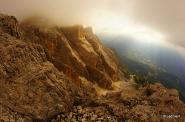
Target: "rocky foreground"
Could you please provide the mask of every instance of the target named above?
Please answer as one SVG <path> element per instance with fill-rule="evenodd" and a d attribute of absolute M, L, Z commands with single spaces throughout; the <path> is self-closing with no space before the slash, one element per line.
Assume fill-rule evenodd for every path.
<path fill-rule="evenodd" d="M 2 14 L 0 14 L 0 121 L 5 122 L 70 122 L 122 122 L 126 121 L 133 122 L 141 121 L 146 122 L 171 121 L 177 121 L 181 122 L 185 121 L 185 106 L 183 102 L 179 100 L 179 95 L 177 91 L 172 89 L 168 89 L 159 84 L 147 84 L 140 86 L 133 81 L 125 78 L 119 67 L 119 62 L 114 51 L 104 46 L 90 28 L 83 28 L 82 26 L 62 27 L 53 26 L 41 23 L 33 17 L 20 23 L 19 23 L 15 17 Z"/>
<path fill-rule="evenodd" d="M 161 121 L 170 122 L 175 122 L 177 121 L 184 122 L 185 118 L 184 116 L 184 112 L 183 103 L 178 100 L 178 93 L 175 91 L 166 89 L 160 84 L 156 84 L 152 85 L 146 85 L 142 87 L 141 87 L 137 90 L 137 93 L 129 93 L 133 91 L 125 91 L 124 89 L 121 91 L 114 92 L 110 92 L 104 96 L 97 99 L 92 100 L 91 102 L 87 103 L 79 102 L 84 104 L 75 105 L 70 112 L 58 115 L 55 119 L 51 121 L 56 122 L 54 121 L 62 122 L 79 122 L 77 121 L 84 122 L 89 122 L 89 121 L 93 122 L 97 121 L 98 122 L 122 122 L 126 121 L 131 122 L 142 122 L 140 121 L 155 122 Z"/>

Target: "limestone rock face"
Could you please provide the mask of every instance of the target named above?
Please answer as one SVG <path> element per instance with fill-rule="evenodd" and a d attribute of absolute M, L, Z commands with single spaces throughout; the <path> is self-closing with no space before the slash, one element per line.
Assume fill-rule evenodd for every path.
<path fill-rule="evenodd" d="M 120 77 L 119 63 L 118 60 L 113 51 L 103 45 L 95 34 L 93 33 L 91 28 L 84 28 L 81 26 L 72 26 L 74 27 L 70 27 L 62 28 L 62 29 L 65 35 L 68 39 L 72 45 L 72 48 L 76 50 L 83 61 L 86 65 L 89 74 L 92 74 L 93 72 L 93 75 L 89 75 L 89 80 L 96 81 L 101 86 L 105 86 L 102 84 L 109 84 L 110 87 L 112 81 L 115 81 L 119 79 Z M 96 78 L 95 74 L 100 75 L 101 75 L 102 79 Z M 108 81 L 107 82 L 107 83 L 104 82 Z M 94 73 L 93 71 L 94 69 Z"/>
<path fill-rule="evenodd" d="M 111 80 L 108 76 L 104 76 L 106 75 L 101 71 L 96 68 L 93 67 L 89 65 L 86 67 L 89 73 L 90 75 L 91 73 L 91 80 L 95 79 L 97 81 L 93 81 L 96 82 L 100 87 L 104 88 L 111 89 L 111 84 L 112 84 Z"/>
<path fill-rule="evenodd" d="M 67 79 L 64 75 L 55 68 L 53 64 L 48 61 L 43 47 L 37 44 L 33 44 L 16 39 L 7 34 L 1 34 L 0 37 L 0 97 L 0 102 L 4 112 L 8 108 L 12 110 L 20 115 L 26 116 L 22 118 L 31 118 L 27 120 L 38 121 L 40 120 L 45 121 L 54 116 L 62 112 L 65 112 L 69 110 L 73 103 L 73 98 L 74 100 L 73 94 L 75 90 L 75 87 L 72 82 Z M 5 114 L 1 119 L 6 118 Z"/>
<path fill-rule="evenodd" d="M 120 75 L 119 66 L 119 62 L 114 51 L 104 46 L 96 35 L 94 34 L 93 33 L 91 28 L 85 28 L 84 30 L 86 40 L 88 40 L 88 41 L 92 46 L 97 54 L 98 54 L 100 59 L 101 59 L 97 64 L 96 68 L 102 71 L 105 71 L 112 80 L 116 80 L 119 79 L 119 73 Z"/>
<path fill-rule="evenodd" d="M 28 22 L 22 22 L 21 27 L 23 31 L 23 36 L 26 40 L 30 40 L 32 42 L 41 44 L 42 46 L 46 48 L 51 60 L 50 60 L 59 70 L 64 72 L 64 73 L 69 70 L 70 70 L 72 75 L 76 75 L 77 77 L 81 76 L 93 82 L 98 84 L 100 86 L 106 88 L 110 88 L 112 82 L 118 80 L 121 76 L 118 64 L 118 61 L 113 51 L 103 46 L 98 38 L 89 30 L 81 26 L 61 27 L 63 28 L 53 27 L 40 27 Z M 100 77 L 96 77 L 95 75 L 99 76 Z"/>

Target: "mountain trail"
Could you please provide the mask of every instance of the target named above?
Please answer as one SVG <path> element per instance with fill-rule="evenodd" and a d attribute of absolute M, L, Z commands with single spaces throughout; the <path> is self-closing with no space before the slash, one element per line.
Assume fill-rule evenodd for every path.
<path fill-rule="evenodd" d="M 107 96 L 105 95 L 110 94 L 116 92 L 122 92 L 125 94 L 123 95 L 131 96 L 136 95 L 137 91 L 136 86 L 137 88 L 137 84 L 133 81 L 132 80 L 128 81 L 117 81 L 112 83 L 112 89 L 110 90 L 101 88 L 97 86 L 96 85 L 96 90 L 98 94 L 101 98 L 101 96 Z"/>

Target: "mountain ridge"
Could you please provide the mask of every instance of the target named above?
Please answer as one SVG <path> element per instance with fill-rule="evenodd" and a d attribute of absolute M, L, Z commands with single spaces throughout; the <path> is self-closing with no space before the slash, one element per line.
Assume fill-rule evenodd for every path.
<path fill-rule="evenodd" d="M 81 26 L 66 27 L 46 26 L 39 26 L 31 21 L 27 22 L 18 22 L 15 17 L 1 14 L 0 17 L 0 97 L 0 105 L 1 107 L 0 120 L 5 121 L 47 122 L 74 121 L 107 121 L 114 122 L 125 121 L 151 121 L 156 122 L 167 118 L 162 118 L 164 114 L 174 113 L 176 114 L 181 113 L 180 117 L 176 119 L 180 120 L 184 120 L 183 112 L 185 111 L 185 106 L 183 102 L 179 100 L 179 95 L 177 91 L 172 89 L 168 89 L 159 84 L 145 84 L 140 86 L 133 81 L 133 79 L 128 79 L 124 77 L 124 73 L 121 71 L 119 61 L 114 52 L 102 44 L 98 37 L 92 33 L 92 28 L 84 28 Z M 99 91 L 108 92 L 102 95 Z"/>

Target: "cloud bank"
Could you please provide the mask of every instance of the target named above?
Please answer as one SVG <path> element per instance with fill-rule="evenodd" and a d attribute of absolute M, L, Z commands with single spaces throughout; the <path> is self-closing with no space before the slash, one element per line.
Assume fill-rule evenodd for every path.
<path fill-rule="evenodd" d="M 21 20 L 28 16 L 37 14 L 38 15 L 42 15 L 52 19 L 55 22 L 59 24 L 81 24 L 93 26 L 94 18 L 92 17 L 96 17 L 96 19 L 101 19 L 105 12 L 114 14 L 121 18 L 126 17 L 138 24 L 144 25 L 162 33 L 166 34 L 167 38 L 166 40 L 173 44 L 180 46 L 185 48 L 185 17 L 184 10 L 185 12 L 185 0 L 179 0 L 178 1 L 172 0 L 116 0 L 0 0 L 0 12 L 16 16 Z"/>

